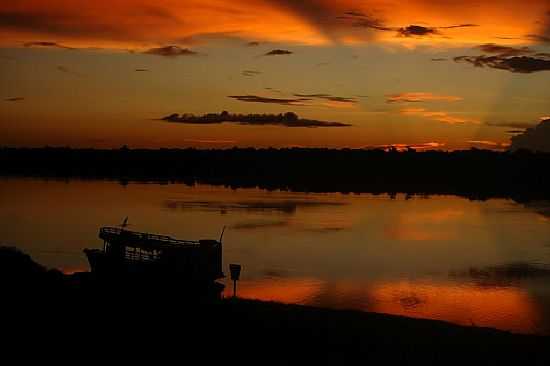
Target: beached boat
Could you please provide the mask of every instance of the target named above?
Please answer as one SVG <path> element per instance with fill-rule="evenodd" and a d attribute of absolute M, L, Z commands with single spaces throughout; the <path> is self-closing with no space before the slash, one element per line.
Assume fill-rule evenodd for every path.
<path fill-rule="evenodd" d="M 144 275 L 150 278 L 156 276 L 168 277 L 174 279 L 197 283 L 211 282 L 224 277 L 222 269 L 222 237 L 218 240 L 180 240 L 167 236 L 132 231 L 116 227 L 102 227 L 99 232 L 99 238 L 104 241 L 103 249 L 85 249 L 84 251 L 89 261 L 92 273 L 102 276 L 122 275 Z"/>

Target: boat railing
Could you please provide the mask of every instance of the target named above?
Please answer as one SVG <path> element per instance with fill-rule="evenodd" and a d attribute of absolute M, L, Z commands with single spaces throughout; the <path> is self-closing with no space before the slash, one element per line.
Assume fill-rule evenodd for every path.
<path fill-rule="evenodd" d="M 158 242 L 163 245 L 184 246 L 196 246 L 200 245 L 200 241 L 184 240 L 175 239 L 169 236 L 147 233 L 131 231 L 122 228 L 112 227 L 102 227 L 100 230 L 100 237 L 104 239 L 111 237 L 120 237 L 124 236 L 126 238 L 142 242 Z"/>

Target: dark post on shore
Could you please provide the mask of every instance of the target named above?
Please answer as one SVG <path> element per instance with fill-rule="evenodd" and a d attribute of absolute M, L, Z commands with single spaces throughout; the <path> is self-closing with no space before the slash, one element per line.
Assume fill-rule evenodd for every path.
<path fill-rule="evenodd" d="M 237 287 L 236 284 L 240 277 L 241 269 L 242 268 L 240 264 L 229 264 L 231 279 L 234 283 L 233 290 L 233 297 L 236 297 L 236 291 Z"/>

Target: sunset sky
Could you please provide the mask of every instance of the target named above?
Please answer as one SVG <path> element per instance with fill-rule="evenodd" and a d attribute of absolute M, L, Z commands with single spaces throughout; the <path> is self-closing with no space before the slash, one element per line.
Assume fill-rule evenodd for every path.
<path fill-rule="evenodd" d="M 478 148 L 505 149 L 512 135 L 550 116 L 550 0 L 517 1 L 445 0 L 349 0 L 339 1 L 245 0 L 241 1 L 203 0 L 19 0 L 0 3 L 0 146 L 13 146 L 134 147 L 181 147 L 224 148 L 234 146 L 276 147 L 295 146 L 318 147 L 381 147 L 392 145 L 439 149 Z M 299 117 L 297 122 L 268 117 L 260 122 L 257 117 L 232 114 L 276 114 L 294 111 Z M 209 120 L 180 115 L 188 113 L 198 116 L 216 112 Z M 228 110 L 232 121 L 218 114 Z"/>

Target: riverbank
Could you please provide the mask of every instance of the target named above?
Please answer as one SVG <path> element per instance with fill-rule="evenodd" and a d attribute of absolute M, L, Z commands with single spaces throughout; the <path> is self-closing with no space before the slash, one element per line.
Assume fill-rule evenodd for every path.
<path fill-rule="evenodd" d="M 139 354 L 162 357 L 170 355 L 185 359 L 191 354 L 206 363 L 213 361 L 241 364 L 414 364 L 443 365 L 495 364 L 512 361 L 533 365 L 550 363 L 550 337 L 516 334 L 485 328 L 459 326 L 445 322 L 355 311 L 335 310 L 251 300 L 200 298 L 191 295 L 186 288 L 170 286 L 124 286 L 120 283 L 100 284 L 88 273 L 79 273 L 68 276 L 54 270 L 45 269 L 20 252 L 4 250 L 0 260 L 0 281 L 3 291 L 3 303 L 17 321 L 14 333 L 21 332 L 26 342 L 39 342 L 43 344 L 63 340 L 61 344 L 74 350 L 100 344 L 94 355 L 110 352 L 139 358 Z"/>

